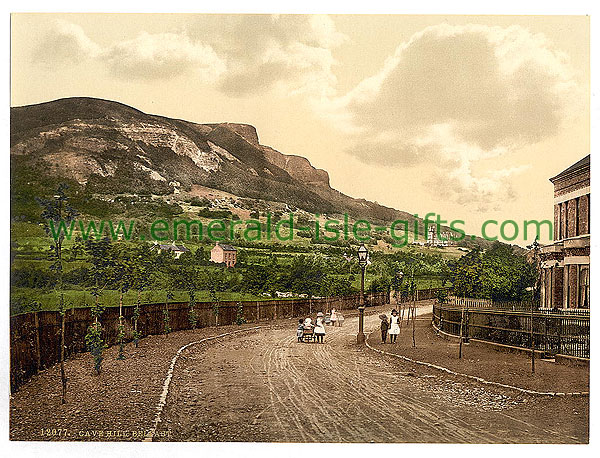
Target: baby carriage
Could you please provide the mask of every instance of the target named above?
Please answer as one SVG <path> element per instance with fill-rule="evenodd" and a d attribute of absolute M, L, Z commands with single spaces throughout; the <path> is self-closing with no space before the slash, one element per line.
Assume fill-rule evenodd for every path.
<path fill-rule="evenodd" d="M 316 337 L 314 333 L 314 326 L 312 325 L 305 325 L 303 331 L 302 341 L 304 342 L 306 341 L 310 342 L 316 340 Z"/>

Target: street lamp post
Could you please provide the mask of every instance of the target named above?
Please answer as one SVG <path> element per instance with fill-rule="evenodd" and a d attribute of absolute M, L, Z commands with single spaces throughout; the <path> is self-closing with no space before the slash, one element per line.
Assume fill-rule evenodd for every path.
<path fill-rule="evenodd" d="M 396 304 L 399 305 L 400 301 L 400 297 L 399 296 L 403 278 L 404 274 L 402 271 L 397 271 L 395 275 L 396 282 L 395 283 Z"/>
<path fill-rule="evenodd" d="M 358 310 L 359 312 L 359 327 L 357 337 L 357 344 L 365 344 L 364 325 L 364 284 L 365 268 L 367 264 L 368 252 L 363 243 L 358 250 L 358 261 L 361 268 L 361 285 Z"/>
<path fill-rule="evenodd" d="M 530 311 L 530 335 L 531 357 L 531 372 L 535 374 L 535 351 L 534 328 L 534 304 L 536 293 L 538 290 L 540 284 L 541 268 L 540 270 L 539 254 L 541 246 L 538 242 L 537 236 L 532 244 L 527 246 L 527 248 L 533 251 L 538 272 L 535 287 L 530 289 L 533 291 L 531 306 Z"/>

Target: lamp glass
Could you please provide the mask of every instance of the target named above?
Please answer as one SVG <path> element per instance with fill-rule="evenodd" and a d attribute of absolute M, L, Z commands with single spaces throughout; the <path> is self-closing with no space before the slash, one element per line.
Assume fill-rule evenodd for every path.
<path fill-rule="evenodd" d="M 366 265 L 368 253 L 368 251 L 364 245 L 362 243 L 358 250 L 358 254 L 359 264 L 362 266 Z"/>

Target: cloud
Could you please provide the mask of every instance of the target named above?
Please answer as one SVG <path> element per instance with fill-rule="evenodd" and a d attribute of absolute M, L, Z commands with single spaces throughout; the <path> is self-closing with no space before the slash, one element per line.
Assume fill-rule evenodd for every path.
<path fill-rule="evenodd" d="M 195 73 L 205 81 L 211 82 L 224 93 L 235 96 L 255 95 L 274 90 L 281 95 L 308 94 L 315 97 L 334 95 L 336 80 L 332 68 L 336 63 L 331 50 L 347 40 L 346 36 L 338 32 L 329 16 L 285 15 L 200 15 L 182 31 L 175 33 L 141 33 L 133 39 L 121 41 L 102 47 L 89 38 L 80 26 L 61 21 L 47 34 L 36 55 L 45 57 L 48 64 L 81 62 L 93 59 L 105 65 L 114 76 L 125 79 L 168 79 L 184 73 Z"/>
<path fill-rule="evenodd" d="M 169 33 L 150 34 L 142 31 L 135 39 L 119 42 L 104 51 L 102 57 L 108 64 L 115 75 L 125 78 L 133 77 L 147 79 L 164 79 L 174 77 L 189 72 L 194 72 L 206 80 L 214 80 L 225 71 L 225 62 L 219 58 L 210 46 L 193 42 L 185 35 Z"/>
<path fill-rule="evenodd" d="M 244 15 L 224 16 L 202 15 L 187 30 L 191 36 L 211 44 L 227 62 L 227 71 L 220 83 L 220 89 L 229 95 L 240 96 L 262 93 L 268 90 L 275 90 L 282 94 L 311 94 L 312 96 L 333 95 L 336 82 L 332 69 L 336 63 L 331 50 L 349 39 L 343 34 L 337 31 L 333 22 L 328 16 L 316 15 Z"/>
<path fill-rule="evenodd" d="M 577 90 L 567 57 L 552 48 L 543 35 L 533 34 L 518 25 L 506 28 L 477 25 L 455 26 L 443 24 L 424 29 L 399 46 L 377 74 L 364 80 L 346 95 L 328 100 L 325 113 L 346 130 L 355 141 L 347 151 L 364 162 L 389 166 L 414 166 L 429 164 L 431 181 L 452 187 L 449 197 L 459 203 L 468 202 L 473 196 L 482 201 L 505 200 L 508 196 L 504 192 L 512 176 L 521 173 L 522 169 L 474 173 L 472 165 L 478 161 L 501 156 L 554 135 L 559 129 Z"/>
<path fill-rule="evenodd" d="M 47 33 L 44 39 L 43 46 L 38 47 L 34 53 L 34 59 L 38 62 L 46 66 L 59 64 L 60 65 L 76 63 L 98 56 L 101 51 L 100 47 L 89 38 L 81 27 L 75 24 L 65 21 L 59 20 L 54 23 L 53 28 Z"/>

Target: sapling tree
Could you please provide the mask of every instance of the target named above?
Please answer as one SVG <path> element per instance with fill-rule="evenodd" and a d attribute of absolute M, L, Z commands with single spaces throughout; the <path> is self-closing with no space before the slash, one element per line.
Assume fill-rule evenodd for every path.
<path fill-rule="evenodd" d="M 148 289 L 152 285 L 152 281 L 154 277 L 155 267 L 155 256 L 145 243 L 137 246 L 133 252 L 132 261 L 132 269 L 133 273 L 132 284 L 137 291 L 137 300 L 133 315 L 133 340 L 137 349 L 141 335 L 138 329 L 138 322 L 140 317 L 142 292 Z"/>
<path fill-rule="evenodd" d="M 180 259 L 182 263 L 181 267 L 177 272 L 176 283 L 179 288 L 187 291 L 189 297 L 188 308 L 188 320 L 192 329 L 196 328 L 198 319 L 195 307 L 196 303 L 196 293 L 199 287 L 199 273 L 193 256 L 183 254 Z"/>
<path fill-rule="evenodd" d="M 151 277 L 151 283 L 155 285 L 158 289 L 162 289 L 165 293 L 165 300 L 162 313 L 163 315 L 163 331 L 166 335 L 171 332 L 170 322 L 169 303 L 174 299 L 174 295 L 176 271 L 173 265 L 173 258 L 168 252 L 160 252 L 153 260 L 155 265 L 154 270 L 156 274 Z"/>
<path fill-rule="evenodd" d="M 412 337 L 413 347 L 416 347 L 415 332 L 416 307 L 416 301 L 417 285 L 414 277 L 412 277 L 409 286 L 409 291 L 411 295 L 412 299 L 412 305 L 411 309 L 413 313 L 409 312 L 409 317 L 412 313 Z"/>
<path fill-rule="evenodd" d="M 243 306 L 241 302 L 237 302 L 236 315 L 236 324 L 239 325 L 245 324 L 247 321 L 244 316 L 244 310 Z"/>
<path fill-rule="evenodd" d="M 205 273 L 202 279 L 202 285 L 204 289 L 208 290 L 211 298 L 213 315 L 215 316 L 215 325 L 218 326 L 219 324 L 220 300 L 218 294 L 218 292 L 223 290 L 225 282 L 223 276 L 223 271 L 210 271 Z"/>
<path fill-rule="evenodd" d="M 60 348 L 59 356 L 60 360 L 62 392 L 61 393 L 61 403 L 66 404 L 67 380 L 64 366 L 65 354 L 65 306 L 63 284 L 64 262 L 62 254 L 63 250 L 63 244 L 66 234 L 71 235 L 73 219 L 80 213 L 69 204 L 69 199 L 65 192 L 69 187 L 65 184 L 60 184 L 52 199 L 35 198 L 42 209 L 41 217 L 49 224 L 45 228 L 46 233 L 51 236 L 53 241 L 50 247 L 50 258 L 52 262 L 50 268 L 56 275 L 56 290 L 59 295 L 59 313 L 61 317 Z"/>
<path fill-rule="evenodd" d="M 170 320 L 169 304 L 174 298 L 174 292 L 176 288 L 176 270 L 171 266 L 167 264 L 166 275 L 163 280 L 163 286 L 165 290 L 165 306 L 163 310 L 163 315 L 164 333 L 167 334 L 171 333 Z"/>
<path fill-rule="evenodd" d="M 402 275 L 400 270 L 396 270 L 395 274 L 392 279 L 393 283 L 394 295 L 396 302 L 397 307 L 399 306 L 401 297 L 401 290 L 404 278 L 403 273 Z"/>
<path fill-rule="evenodd" d="M 97 302 L 91 307 L 91 313 L 94 318 L 94 323 L 88 327 L 85 337 L 86 346 L 88 350 L 92 355 L 94 359 L 94 369 L 97 375 L 100 375 L 103 358 L 103 351 L 108 347 L 102 337 L 102 328 L 98 320 L 99 316 L 104 312 L 104 306 Z"/>
<path fill-rule="evenodd" d="M 169 334 L 171 332 L 170 321 L 169 302 L 173 300 L 174 298 L 174 294 L 172 290 L 168 289 L 166 292 L 166 297 L 165 306 L 163 310 L 163 316 L 164 332 L 165 334 Z"/>
<path fill-rule="evenodd" d="M 88 327 L 85 339 L 87 348 L 94 358 L 94 368 L 97 374 L 100 374 L 103 357 L 103 352 L 107 347 L 102 336 L 102 329 L 100 318 L 105 309 L 105 305 L 101 301 L 102 292 L 111 281 L 113 279 L 115 262 L 114 257 L 114 251 L 111 242 L 107 237 L 99 240 L 87 239 L 83 245 L 83 250 L 88 256 L 90 264 L 89 272 L 92 283 L 90 294 L 95 299 L 90 310 L 95 322 Z"/>
<path fill-rule="evenodd" d="M 217 292 L 217 287 L 215 282 L 211 282 L 210 284 L 209 291 L 211 297 L 213 314 L 214 314 L 215 318 L 215 326 L 219 326 L 220 301 Z"/>
<path fill-rule="evenodd" d="M 125 343 L 125 330 L 123 314 L 123 297 L 131 288 L 133 284 L 134 272 L 134 262 L 131 253 L 131 248 L 125 244 L 119 244 L 117 249 L 115 258 L 114 279 L 115 283 L 119 285 L 119 321 L 117 339 L 119 346 L 119 351 L 117 359 L 121 360 L 125 359 L 124 351 Z"/>

